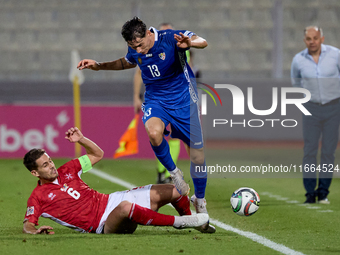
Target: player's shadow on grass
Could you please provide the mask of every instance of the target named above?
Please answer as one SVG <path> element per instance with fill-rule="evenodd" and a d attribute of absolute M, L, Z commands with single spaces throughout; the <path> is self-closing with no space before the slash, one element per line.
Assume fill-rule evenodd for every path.
<path fill-rule="evenodd" d="M 325 247 L 324 249 L 313 248 L 311 251 L 312 252 L 318 251 L 322 254 L 330 254 L 328 253 L 333 254 L 331 253 L 336 254 L 340 254 L 340 249 L 330 248 Z"/>
<path fill-rule="evenodd" d="M 20 231 L 16 228 L 11 231 L 9 236 L 0 235 L 0 241 L 18 241 L 26 243 L 34 242 L 36 243 L 42 241 L 48 240 L 50 242 L 63 242 L 65 238 L 74 240 L 75 242 L 78 238 L 80 242 L 81 241 L 92 239 L 103 238 L 113 238 L 117 239 L 124 238 L 127 236 L 135 237 L 154 236 L 192 236 L 193 238 L 196 236 L 212 236 L 209 234 L 203 234 L 198 231 L 194 229 L 189 229 L 177 230 L 171 227 L 144 226 L 139 226 L 133 234 L 108 234 L 104 235 L 100 234 L 95 234 L 81 233 L 74 231 L 66 229 L 54 229 L 55 233 L 54 235 L 33 235 L 25 234 Z M 237 234 L 232 232 L 221 230 L 212 235 L 215 237 L 230 237 L 237 236 Z"/>

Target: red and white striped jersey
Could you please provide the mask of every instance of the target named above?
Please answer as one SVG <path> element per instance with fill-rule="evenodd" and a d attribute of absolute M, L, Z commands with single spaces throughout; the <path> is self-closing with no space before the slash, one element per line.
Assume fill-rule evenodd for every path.
<path fill-rule="evenodd" d="M 92 189 L 84 182 L 80 178 L 82 171 L 80 163 L 77 158 L 66 163 L 57 170 L 59 174 L 58 179 L 51 183 L 40 185 L 39 180 L 37 186 L 33 191 L 27 202 L 27 210 L 24 222 L 28 220 L 28 221 L 38 225 L 38 220 L 40 216 L 51 219 L 56 222 L 62 225 L 76 230 L 82 232 L 95 232 L 98 225 L 107 205 L 109 195 L 100 193 Z"/>

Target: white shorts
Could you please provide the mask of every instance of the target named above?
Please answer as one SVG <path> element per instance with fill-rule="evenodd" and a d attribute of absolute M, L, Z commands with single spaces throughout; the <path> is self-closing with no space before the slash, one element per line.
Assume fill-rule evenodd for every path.
<path fill-rule="evenodd" d="M 96 234 L 101 234 L 106 221 L 109 215 L 122 201 L 126 201 L 137 204 L 141 206 L 146 208 L 151 209 L 150 198 L 150 190 L 152 186 L 152 184 L 148 185 L 134 188 L 130 190 L 123 191 L 111 193 L 109 196 L 108 202 L 105 210 L 103 214 L 98 227 L 96 230 Z"/>

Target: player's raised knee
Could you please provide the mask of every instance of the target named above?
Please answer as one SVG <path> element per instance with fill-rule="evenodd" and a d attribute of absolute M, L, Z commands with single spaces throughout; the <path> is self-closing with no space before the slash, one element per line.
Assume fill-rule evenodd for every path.
<path fill-rule="evenodd" d="M 131 210 L 132 205 L 133 204 L 127 201 L 122 201 L 116 208 L 118 211 L 120 215 L 120 216 L 127 217 L 128 217 Z"/>
<path fill-rule="evenodd" d="M 161 143 L 163 139 L 162 133 L 157 130 L 149 130 L 148 134 L 149 138 L 150 141 L 153 146 L 159 146 Z"/>

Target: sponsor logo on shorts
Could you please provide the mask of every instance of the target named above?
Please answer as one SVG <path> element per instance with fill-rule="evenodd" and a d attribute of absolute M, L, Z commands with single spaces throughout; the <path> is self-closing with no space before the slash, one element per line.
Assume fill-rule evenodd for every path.
<path fill-rule="evenodd" d="M 199 145 L 203 143 L 201 142 L 198 142 L 194 143 L 194 145 Z"/>

